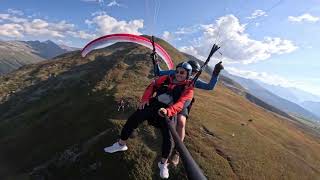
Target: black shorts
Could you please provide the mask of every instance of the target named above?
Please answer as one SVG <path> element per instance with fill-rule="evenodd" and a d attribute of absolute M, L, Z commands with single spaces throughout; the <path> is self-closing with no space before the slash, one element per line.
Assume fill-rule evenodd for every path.
<path fill-rule="evenodd" d="M 181 112 L 177 113 L 180 114 L 186 117 L 187 119 L 189 115 L 189 110 L 188 106 L 186 107 L 184 107 Z"/>
<path fill-rule="evenodd" d="M 194 97 L 191 101 L 188 101 L 186 102 L 184 107 L 183 108 L 180 113 L 177 114 L 180 114 L 186 117 L 187 119 L 188 117 L 193 104 L 195 101 Z"/>

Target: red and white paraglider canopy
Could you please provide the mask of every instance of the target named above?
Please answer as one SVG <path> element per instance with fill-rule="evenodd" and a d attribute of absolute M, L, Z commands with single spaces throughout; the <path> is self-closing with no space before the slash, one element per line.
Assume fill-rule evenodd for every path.
<path fill-rule="evenodd" d="M 141 36 L 130 34 L 109 34 L 111 35 L 106 35 L 96 39 L 90 42 L 82 49 L 81 53 L 82 57 L 85 57 L 91 51 L 100 47 L 105 47 L 112 44 L 119 42 L 130 42 L 139 44 L 144 46 L 152 50 L 153 48 L 151 40 L 147 38 Z M 174 64 L 171 59 L 171 58 L 167 52 L 160 45 L 156 43 L 154 43 L 155 48 L 156 52 L 165 62 L 169 70 L 174 69 Z"/>

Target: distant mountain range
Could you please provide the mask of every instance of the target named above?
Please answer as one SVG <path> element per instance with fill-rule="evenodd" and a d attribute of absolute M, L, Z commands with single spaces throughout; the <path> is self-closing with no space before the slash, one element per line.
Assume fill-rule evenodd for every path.
<path fill-rule="evenodd" d="M 36 63 L 45 60 L 50 59 L 57 56 L 65 53 L 69 51 L 77 50 L 76 48 L 70 47 L 63 45 L 58 45 L 53 42 L 49 40 L 44 42 L 36 41 L 0 41 L 0 75 L 8 73 L 24 65 Z"/>
<path fill-rule="evenodd" d="M 303 103 L 305 101 L 309 101 L 320 102 L 320 96 L 318 96 L 308 92 L 295 88 L 289 87 L 285 87 L 274 85 L 267 84 L 257 80 L 254 81 L 258 83 L 258 84 L 275 94 L 276 94 L 281 97 L 293 102 L 299 104 Z"/>
<path fill-rule="evenodd" d="M 33 49 L 28 45 L 26 43 L 17 41 L 3 42 L 0 41 L 0 74 L 5 74 L 19 68 L 20 67 L 26 64 L 30 64 L 39 62 L 45 60 L 45 59 L 37 55 L 34 49 Z"/>
<path fill-rule="evenodd" d="M 53 42 L 49 40 L 47 41 L 42 42 L 38 41 L 27 41 L 23 42 L 30 46 L 34 51 L 35 49 L 35 53 L 39 56 L 46 59 L 50 59 L 58 55 L 60 55 L 64 53 L 69 52 L 65 49 L 63 49 L 59 46 Z"/>
<path fill-rule="evenodd" d="M 260 81 L 254 81 L 256 82 L 263 87 L 273 93 L 285 99 L 295 103 L 306 109 L 319 117 L 320 117 L 320 96 L 315 95 L 311 93 L 295 88 L 289 87 L 285 87 L 267 84 Z"/>
<path fill-rule="evenodd" d="M 303 107 L 317 115 L 319 118 L 320 116 L 320 102 L 309 101 L 305 101 L 300 104 L 303 106 Z"/>
<path fill-rule="evenodd" d="M 231 74 L 224 71 L 223 75 L 228 77 L 234 80 L 247 90 L 247 91 L 255 96 L 261 100 L 283 111 L 292 115 L 296 116 L 315 121 L 319 121 L 320 120 L 319 115 L 314 114 L 314 105 L 309 103 L 309 106 L 313 108 L 307 108 L 303 107 L 300 103 L 294 103 L 298 101 L 298 96 L 285 88 L 270 85 L 263 83 L 258 83 L 253 80 L 244 78 L 234 75 Z M 272 91 L 270 90 L 268 89 L 272 89 Z"/>

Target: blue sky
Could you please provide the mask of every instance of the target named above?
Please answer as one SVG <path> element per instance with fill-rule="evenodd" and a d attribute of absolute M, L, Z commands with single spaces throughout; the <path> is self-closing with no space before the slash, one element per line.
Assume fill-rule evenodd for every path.
<path fill-rule="evenodd" d="M 271 84 L 296 87 L 320 95 L 320 76 L 318 72 L 320 68 L 319 54 L 320 50 L 320 0 L 262 0 L 258 1 L 244 0 L 227 0 L 223 1 L 203 0 L 134 0 L 60 0 L 52 1 L 44 0 L 40 1 L 30 0 L 26 1 L 20 0 L 0 0 L 0 40 L 45 40 L 49 39 L 61 44 L 72 46 L 81 47 L 93 39 L 106 34 L 123 32 L 138 34 L 151 34 L 163 38 L 180 50 L 196 56 L 201 59 L 205 58 L 213 42 L 221 45 L 220 51 L 223 55 L 217 54 L 214 58 L 212 64 L 222 59 L 229 72 L 245 77 L 259 80 Z"/>

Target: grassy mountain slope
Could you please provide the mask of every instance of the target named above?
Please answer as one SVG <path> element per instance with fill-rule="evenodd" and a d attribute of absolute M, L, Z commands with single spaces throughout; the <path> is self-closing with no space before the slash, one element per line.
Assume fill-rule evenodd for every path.
<path fill-rule="evenodd" d="M 8 42 L 4 42 L 0 41 L 0 75 L 3 74 L 7 73 L 22 66 L 26 64 L 36 63 L 44 60 L 44 58 L 42 58 L 34 54 L 34 50 L 33 50 L 27 45 L 21 42 L 12 42 L 14 41 Z"/>
<path fill-rule="evenodd" d="M 44 42 L 36 41 L 0 41 L 0 75 L 8 73 L 23 66 L 27 64 L 31 64 L 36 63 L 42 61 L 46 59 L 50 59 L 54 57 L 62 54 L 68 52 L 68 49 L 64 49 L 53 42 L 49 40 Z"/>
<path fill-rule="evenodd" d="M 161 137 L 158 130 L 144 124 L 137 131 L 137 135 L 129 141 L 129 148 L 127 152 L 110 155 L 103 153 L 103 147 L 112 144 L 117 138 L 125 119 L 133 112 L 140 96 L 146 86 L 151 80 L 151 61 L 147 59 L 146 53 L 151 52 L 140 46 L 127 43 L 120 43 L 107 48 L 95 51 L 86 58 L 81 58 L 79 51 L 68 53 L 57 58 L 53 61 L 48 61 L 26 66 L 13 73 L 0 77 L 0 179 L 34 179 L 45 177 L 49 179 L 159 179 L 157 164 L 160 152 Z M 193 107 L 190 118 L 187 123 L 187 136 L 185 142 L 192 155 L 203 170 L 208 179 L 317 179 L 320 175 L 320 144 L 319 135 L 302 124 L 274 114 L 250 102 L 244 97 L 230 90 L 220 82 L 214 92 L 196 90 L 196 102 Z M 130 107 L 124 114 L 116 111 L 116 101 L 123 97 L 129 101 Z M 185 173 L 181 165 L 177 168 L 170 168 L 171 179 L 185 179 Z M 165 42 L 161 40 L 160 44 L 166 48 L 174 59 L 182 60 L 184 56 Z M 204 80 L 209 77 L 204 75 Z"/>
<path fill-rule="evenodd" d="M 33 49 L 35 50 L 37 55 L 43 58 L 48 59 L 54 58 L 54 57 L 65 53 L 68 52 L 66 49 L 64 49 L 58 45 L 53 42 L 49 40 L 43 42 L 37 41 L 28 41 L 22 42 L 28 45 Z"/>

